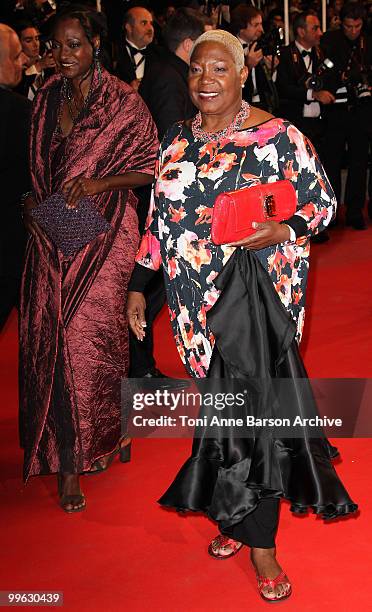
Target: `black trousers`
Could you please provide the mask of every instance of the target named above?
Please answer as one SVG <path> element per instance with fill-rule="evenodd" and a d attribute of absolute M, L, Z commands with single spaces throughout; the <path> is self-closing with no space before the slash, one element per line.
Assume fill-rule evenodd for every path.
<path fill-rule="evenodd" d="M 166 299 L 163 272 L 159 270 L 147 287 L 145 293 L 145 297 L 147 306 L 145 316 L 147 324 L 144 341 L 138 341 L 132 332 L 129 333 L 130 362 L 129 377 L 139 378 L 154 369 L 156 365 L 153 353 L 153 322 L 165 303 Z M 136 190 L 135 193 L 138 199 L 137 211 L 140 235 L 144 233 L 151 193 L 151 185 L 147 185 Z"/>
<path fill-rule="evenodd" d="M 324 119 L 318 118 L 313 118 L 303 117 L 295 123 L 296 127 L 309 139 L 314 146 L 323 164 L 324 150 L 325 124 Z"/>
<path fill-rule="evenodd" d="M 279 517 L 279 499 L 268 498 L 260 501 L 256 509 L 250 513 L 239 523 L 231 527 L 226 528 L 219 524 L 220 531 L 225 535 L 250 547 L 263 548 L 271 548 L 275 547 L 275 538 L 277 530 Z"/>
<path fill-rule="evenodd" d="M 0 228 L 0 331 L 3 327 L 13 307 L 19 306 L 19 295 L 22 273 L 24 262 L 24 253 L 27 240 L 27 234 L 21 217 L 19 204 L 12 202 L 10 203 L 6 201 L 2 203 L 2 218 Z"/>
<path fill-rule="evenodd" d="M 347 208 L 347 218 L 352 219 L 359 216 L 365 204 L 368 157 L 368 127 L 371 120 L 372 105 L 370 101 L 362 101 L 354 108 L 348 109 L 346 104 L 335 104 L 328 110 L 326 119 L 327 123 L 324 147 L 324 163 L 326 171 L 339 203 L 341 198 L 341 171 L 346 143 L 348 148 L 347 178 L 345 196 L 345 204 Z"/>
<path fill-rule="evenodd" d="M 129 335 L 130 359 L 130 363 L 129 376 L 135 378 L 140 378 L 155 368 L 155 360 L 153 354 L 153 322 L 166 301 L 163 271 L 160 269 L 151 281 L 145 291 L 145 297 L 147 306 L 145 316 L 147 326 L 145 330 L 145 336 L 143 341 L 138 341 L 131 331 Z"/>

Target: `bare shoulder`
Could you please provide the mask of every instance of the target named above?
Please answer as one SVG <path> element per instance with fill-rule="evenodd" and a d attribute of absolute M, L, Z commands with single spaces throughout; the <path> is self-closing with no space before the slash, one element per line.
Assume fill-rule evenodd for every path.
<path fill-rule="evenodd" d="M 270 120 L 275 118 L 273 115 L 265 111 L 251 105 L 251 111 L 249 116 L 245 122 L 244 121 L 243 127 L 246 128 L 252 127 Z"/>

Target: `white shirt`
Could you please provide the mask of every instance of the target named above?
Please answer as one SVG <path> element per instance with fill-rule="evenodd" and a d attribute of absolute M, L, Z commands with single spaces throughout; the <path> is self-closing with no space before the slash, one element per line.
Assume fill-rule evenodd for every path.
<path fill-rule="evenodd" d="M 316 118 L 320 116 L 321 112 L 320 105 L 313 97 L 313 90 L 308 88 L 307 93 L 307 99 L 310 103 L 304 105 L 303 110 L 303 118 Z M 312 59 L 309 55 L 303 58 L 307 70 L 311 75 L 313 72 Z M 296 46 L 301 55 L 302 51 L 311 52 L 311 49 L 309 50 L 306 49 L 296 41 L 295 42 Z"/>
<path fill-rule="evenodd" d="M 138 53 L 133 58 L 130 50 L 127 45 L 127 44 L 136 49 L 141 50 L 145 49 L 146 47 L 140 48 L 131 42 L 126 39 L 126 49 L 129 56 L 133 64 L 135 69 L 136 79 L 140 80 L 144 77 L 145 62 L 145 58 L 142 54 Z"/>

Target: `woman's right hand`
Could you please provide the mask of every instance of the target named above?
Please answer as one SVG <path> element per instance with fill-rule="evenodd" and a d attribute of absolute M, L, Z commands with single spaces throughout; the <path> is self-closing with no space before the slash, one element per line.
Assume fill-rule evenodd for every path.
<path fill-rule="evenodd" d="M 134 291 L 129 291 L 128 295 L 127 308 L 127 314 L 130 328 L 138 340 L 142 341 L 144 339 L 146 323 L 145 318 L 146 301 L 144 297 L 143 293 Z"/>
<path fill-rule="evenodd" d="M 32 196 L 28 196 L 24 202 L 23 207 L 23 218 L 24 224 L 28 232 L 34 236 L 38 235 L 40 238 L 40 233 L 37 225 L 33 219 L 31 211 L 38 206 Z"/>

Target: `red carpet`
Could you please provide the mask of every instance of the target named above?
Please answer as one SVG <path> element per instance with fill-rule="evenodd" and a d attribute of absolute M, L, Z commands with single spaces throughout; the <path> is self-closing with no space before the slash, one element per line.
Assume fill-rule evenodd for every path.
<path fill-rule="evenodd" d="M 17 445 L 17 355 L 16 318 L 13 314 L 0 338 L 1 422 L 0 426 L 1 504 L 1 534 L 2 568 L 0 576 L 0 590 L 64 591 L 65 609 L 76 611 L 164 610 L 169 611 L 238 611 L 267 609 L 267 605 L 259 599 L 246 548 L 233 559 L 219 563 L 209 558 L 206 549 L 209 538 L 217 532 L 214 525 L 202 516 L 181 517 L 157 506 L 156 501 L 189 453 L 190 442 L 186 440 L 139 440 L 135 442 L 132 464 L 122 465 L 116 462 L 106 474 L 83 478 L 88 505 L 86 512 L 67 516 L 56 506 L 55 477 L 34 478 L 25 489 L 20 479 L 22 457 Z M 344 440 L 335 441 L 342 453 L 342 461 L 337 468 L 351 495 L 360 506 L 359 517 L 326 524 L 314 517 L 294 518 L 283 503 L 278 541 L 279 559 L 293 582 L 293 597 L 280 607 L 298 612 L 338 610 L 345 612 L 372 609 L 369 588 L 372 562 L 370 538 L 372 519 L 372 485 L 369 471 L 372 464 L 372 443 L 369 439 Z M 336 230 L 329 244 L 313 247 L 312 271 L 308 303 L 306 334 L 302 349 L 309 374 L 314 377 L 372 377 L 371 351 L 372 347 L 371 305 L 372 231 Z M 167 315 L 163 313 L 157 325 L 156 342 L 159 368 L 172 375 L 184 375 L 170 333 Z"/>

